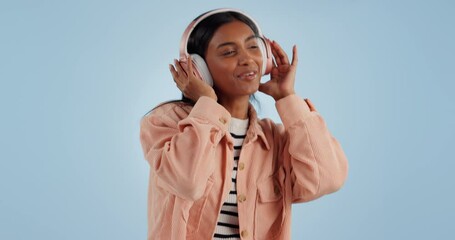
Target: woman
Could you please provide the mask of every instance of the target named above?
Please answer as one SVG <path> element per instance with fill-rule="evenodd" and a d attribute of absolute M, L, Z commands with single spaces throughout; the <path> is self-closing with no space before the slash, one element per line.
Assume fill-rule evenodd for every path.
<path fill-rule="evenodd" d="M 343 184 L 347 175 L 347 160 L 338 142 L 330 134 L 323 119 L 309 100 L 303 100 L 295 94 L 294 86 L 297 63 L 297 49 L 294 45 L 291 62 L 278 43 L 266 41 L 254 20 L 242 12 L 231 9 L 218 9 L 199 16 L 188 28 L 182 38 L 181 58 L 170 65 L 170 71 L 177 86 L 183 93 L 183 101 L 173 101 L 158 106 L 142 119 L 140 134 L 144 155 L 151 167 L 150 172 L 148 210 L 149 228 L 148 239 L 290 239 L 291 204 L 309 201 L 338 190 Z M 277 124 L 269 119 L 258 119 L 249 99 L 258 90 L 274 98 L 283 124 Z M 271 58 L 266 49 L 271 49 L 275 62 L 270 71 L 266 68 Z M 270 72 L 270 80 L 265 83 L 260 83 L 261 76 Z"/>

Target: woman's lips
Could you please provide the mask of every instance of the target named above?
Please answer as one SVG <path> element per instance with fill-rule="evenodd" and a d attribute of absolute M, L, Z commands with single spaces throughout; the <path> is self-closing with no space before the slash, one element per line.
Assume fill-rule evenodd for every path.
<path fill-rule="evenodd" d="M 248 72 L 244 72 L 238 75 L 237 76 L 238 79 L 245 80 L 252 80 L 256 79 L 257 75 L 257 71 L 246 71 Z"/>

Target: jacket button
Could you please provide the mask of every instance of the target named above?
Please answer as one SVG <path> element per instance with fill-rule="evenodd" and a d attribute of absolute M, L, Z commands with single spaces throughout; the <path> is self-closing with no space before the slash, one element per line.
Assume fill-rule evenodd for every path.
<path fill-rule="evenodd" d="M 240 164 L 239 162 L 238 168 L 239 170 L 243 170 L 245 166 L 245 165 L 242 161 Z"/>
<path fill-rule="evenodd" d="M 241 232 L 241 237 L 244 238 L 248 237 L 248 231 L 244 230 Z"/>
<path fill-rule="evenodd" d="M 243 202 L 246 201 L 246 196 L 242 194 L 238 196 L 238 200 L 239 202 Z"/>

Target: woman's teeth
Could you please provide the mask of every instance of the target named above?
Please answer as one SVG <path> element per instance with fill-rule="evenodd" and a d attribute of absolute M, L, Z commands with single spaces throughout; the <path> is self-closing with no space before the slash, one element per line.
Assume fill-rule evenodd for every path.
<path fill-rule="evenodd" d="M 239 78 L 246 78 L 248 79 L 253 78 L 257 75 L 256 74 L 255 72 L 250 72 L 246 73 L 239 75 Z"/>

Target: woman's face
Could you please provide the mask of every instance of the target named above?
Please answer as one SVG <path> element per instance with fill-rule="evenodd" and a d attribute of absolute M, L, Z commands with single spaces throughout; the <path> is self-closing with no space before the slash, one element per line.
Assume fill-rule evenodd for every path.
<path fill-rule="evenodd" d="M 250 27 L 241 21 L 233 21 L 218 28 L 208 45 L 205 58 L 210 72 L 214 81 L 214 87 L 219 98 L 228 97 L 249 96 L 258 90 L 261 77 L 262 55 L 258 45 L 258 39 Z"/>

